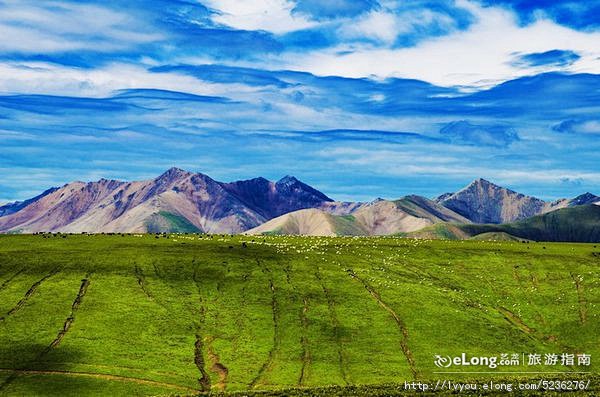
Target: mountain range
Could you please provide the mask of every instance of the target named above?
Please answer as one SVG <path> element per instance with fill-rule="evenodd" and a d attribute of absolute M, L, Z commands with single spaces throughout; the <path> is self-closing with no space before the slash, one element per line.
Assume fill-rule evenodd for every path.
<path fill-rule="evenodd" d="M 378 199 L 368 203 L 335 201 L 321 192 L 291 176 L 287 176 L 276 182 L 261 178 L 225 183 L 217 181 L 206 175 L 172 168 L 154 179 L 130 182 L 102 179 L 95 182 L 73 182 L 58 188 L 52 188 L 31 199 L 0 206 L 0 233 L 64 232 L 181 232 L 330 235 L 384 235 L 424 231 L 440 225 L 462 225 L 460 235 L 472 236 L 473 224 L 507 224 L 572 207 L 600 204 L 600 197 L 587 193 L 571 199 L 564 199 L 548 202 L 512 191 L 482 179 L 477 179 L 461 190 L 432 199 L 411 195 L 395 200 Z"/>
<path fill-rule="evenodd" d="M 282 214 L 301 209 L 317 207 L 334 201 L 322 193 L 288 175 L 275 183 L 262 178 L 228 183 L 218 182 L 204 174 L 188 172 L 177 168 L 172 168 L 152 180 L 130 182 L 102 179 L 96 182 L 74 182 L 46 192 L 18 206 L 14 203 L 0 207 L 6 215 L 0 217 L 0 231 L 27 233 L 45 231 L 78 232 L 145 232 L 176 231 L 182 229 L 188 231 L 214 233 L 238 233 L 252 228 Z"/>

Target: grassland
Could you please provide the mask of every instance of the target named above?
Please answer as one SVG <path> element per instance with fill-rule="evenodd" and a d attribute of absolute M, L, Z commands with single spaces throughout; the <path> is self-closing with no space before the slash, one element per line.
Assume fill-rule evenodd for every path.
<path fill-rule="evenodd" d="M 42 236 L 18 235 L 0 236 L 0 395 L 192 395 L 204 392 L 286 391 L 285 395 L 391 395 L 404 380 L 448 379 L 434 364 L 434 355 L 497 355 L 504 353 L 586 353 L 592 356 L 592 365 L 584 368 L 595 382 L 598 370 L 600 323 L 600 248 L 592 244 L 577 244 L 470 241 L 434 241 L 397 238 L 201 236 L 191 235 Z M 450 375 L 456 379 L 499 379 L 541 376 L 495 374 Z M 582 371 L 581 367 L 540 367 L 536 371 Z M 523 366 L 503 367 L 501 371 L 524 371 Z"/>

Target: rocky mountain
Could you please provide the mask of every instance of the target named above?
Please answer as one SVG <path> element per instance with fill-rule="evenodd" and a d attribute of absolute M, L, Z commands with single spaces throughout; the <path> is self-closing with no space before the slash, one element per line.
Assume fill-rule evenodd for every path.
<path fill-rule="evenodd" d="M 569 201 L 568 207 L 575 206 L 591 204 L 600 204 L 600 196 L 597 196 L 591 193 L 587 192 L 573 199 L 569 200 Z"/>
<path fill-rule="evenodd" d="M 596 203 L 600 202 L 600 197 L 590 193 L 586 193 L 571 199 L 562 199 L 550 202 L 516 192 L 480 178 L 472 182 L 466 187 L 455 193 L 446 193 L 433 200 L 437 203 L 461 215 L 475 223 L 489 223 L 496 224 L 507 223 L 525 219 L 560 209 L 570 207 Z"/>
<path fill-rule="evenodd" d="M 270 219 L 281 215 L 287 213 L 292 209 L 317 207 L 325 203 L 330 203 L 334 201 L 322 193 L 298 180 L 292 176 L 286 176 L 275 183 L 262 178 L 257 178 L 249 180 L 220 184 L 224 189 L 266 219 Z"/>
<path fill-rule="evenodd" d="M 551 205 L 542 200 L 507 189 L 480 178 L 474 181 L 460 191 L 452 194 L 448 193 L 439 197 L 434 201 L 476 223 L 505 223 L 528 218 L 551 210 Z M 557 206 L 553 209 L 561 208 Z"/>
<path fill-rule="evenodd" d="M 469 223 L 468 219 L 424 197 L 412 195 L 395 201 L 377 199 L 373 202 L 360 205 L 351 210 L 348 214 L 340 215 L 324 212 L 324 208 L 298 211 L 286 214 L 248 231 L 249 234 L 317 235 L 323 236 L 346 235 L 387 235 L 415 231 L 436 223 L 447 222 Z"/>
<path fill-rule="evenodd" d="M 553 210 L 557 209 L 577 206 L 591 204 L 600 204 L 600 197 L 588 192 L 583 194 L 572 199 L 563 199 L 557 200 L 548 204 L 548 210 Z"/>
<path fill-rule="evenodd" d="M 512 191 L 482 179 L 477 179 L 460 191 L 443 195 L 432 201 L 421 196 L 411 195 L 395 201 L 379 199 L 369 203 L 357 202 L 338 202 L 292 176 L 287 176 L 275 182 L 260 178 L 225 183 L 214 180 L 206 175 L 173 168 L 151 180 L 128 182 L 104 179 L 94 182 L 73 182 L 58 188 L 52 188 L 29 200 L 0 206 L 0 233 L 27 233 L 43 231 L 80 232 L 178 232 L 237 233 L 248 231 L 252 233 L 314 234 L 323 235 L 381 235 L 412 232 L 425 229 L 425 233 L 435 233 L 440 224 L 496 224 L 513 222 L 560 209 L 600 203 L 600 197 L 587 193 L 574 198 L 548 202 Z"/>
<path fill-rule="evenodd" d="M 0 232 L 25 232 L 51 231 L 74 232 L 144 232 L 185 230 L 218 233 L 238 233 L 257 226 L 274 217 L 284 213 L 331 203 L 331 199 L 309 186 L 289 176 L 275 183 L 262 178 L 223 184 L 203 174 L 172 168 L 155 179 L 135 182 L 126 182 L 102 179 L 96 182 L 74 182 L 39 196 L 14 213 L 0 217 Z"/>
<path fill-rule="evenodd" d="M 32 203 L 53 192 L 58 188 L 50 188 L 39 195 L 30 199 L 5 204 L 0 207 L 0 217 L 9 215 L 18 211 L 19 211 L 27 206 Z"/>

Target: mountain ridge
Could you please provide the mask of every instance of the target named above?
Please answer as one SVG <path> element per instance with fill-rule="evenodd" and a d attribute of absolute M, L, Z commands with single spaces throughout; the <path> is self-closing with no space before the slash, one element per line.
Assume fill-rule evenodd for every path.
<path fill-rule="evenodd" d="M 394 201 L 378 199 L 355 208 L 347 214 L 337 215 L 328 212 L 323 208 L 317 208 L 310 210 L 302 210 L 289 213 L 273 219 L 247 232 L 249 234 L 283 234 L 302 235 L 306 234 L 323 236 L 342 235 L 386 235 L 416 231 L 436 223 L 445 222 L 459 222 L 470 223 L 469 220 L 457 214 L 422 196 L 410 195 Z"/>
<path fill-rule="evenodd" d="M 238 233 L 256 226 L 281 213 L 288 212 L 332 202 L 328 197 L 293 177 L 287 177 L 278 185 L 274 182 L 255 180 L 250 191 L 261 194 L 270 200 L 266 204 L 277 203 L 272 213 L 265 212 L 265 206 L 248 204 L 248 195 L 233 189 L 235 182 L 228 184 L 216 181 L 203 173 L 194 173 L 174 167 L 153 179 L 129 182 L 103 179 L 96 182 L 74 182 L 65 185 L 30 203 L 16 212 L 0 218 L 0 232 L 28 232 L 51 231 L 78 232 L 146 232 L 152 226 L 173 223 L 174 219 L 185 220 L 202 232 L 223 233 Z M 166 219 L 160 213 L 173 215 Z"/>
<path fill-rule="evenodd" d="M 438 197 L 434 201 L 464 216 L 475 223 L 485 223 L 502 224 L 525 219 L 563 208 L 600 202 L 600 197 L 588 192 L 571 199 L 561 199 L 550 202 L 531 196 L 526 195 L 495 184 L 483 178 L 478 178 L 462 189 L 454 193 L 446 193 Z"/>
<path fill-rule="evenodd" d="M 476 179 L 463 188 L 453 193 L 446 193 L 432 200 L 416 195 L 408 195 L 396 200 L 377 199 L 371 202 L 339 202 L 289 174 L 274 182 L 262 177 L 230 182 L 219 182 L 204 174 L 172 167 L 153 179 L 129 182 L 102 178 L 95 182 L 76 181 L 47 190 L 31 199 L 0 206 L 0 233 L 26 233 L 46 231 L 81 232 L 111 232 L 192 231 L 212 233 L 238 233 L 259 230 L 267 231 L 275 224 L 287 225 L 292 221 L 308 230 L 325 230 L 331 234 L 339 228 L 361 234 L 378 235 L 410 232 L 439 223 L 484 223 L 499 224 L 510 223 L 564 208 L 592 204 L 600 204 L 600 197 L 588 192 L 571 199 L 562 199 L 549 202 L 502 187 L 482 178 Z M 326 228 L 312 226 L 303 217 L 308 217 L 320 225 L 327 224 Z M 308 209 L 316 210 L 296 214 L 292 213 Z M 285 220 L 270 221 L 287 216 Z"/>
<path fill-rule="evenodd" d="M 595 243 L 600 242 L 600 205 L 586 204 L 563 208 L 526 219 L 510 223 L 497 225 L 493 224 L 438 224 L 433 228 L 427 228 L 411 233 L 406 234 L 407 238 L 448 239 L 454 240 L 461 239 L 519 241 L 542 241 Z"/>

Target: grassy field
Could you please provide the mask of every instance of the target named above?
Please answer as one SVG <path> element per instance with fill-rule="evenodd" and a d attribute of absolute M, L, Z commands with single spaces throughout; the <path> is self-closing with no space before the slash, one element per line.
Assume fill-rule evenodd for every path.
<path fill-rule="evenodd" d="M 293 389 L 285 394 L 364 395 L 388 395 L 405 381 L 447 379 L 519 379 L 541 375 L 473 374 L 440 374 L 433 355 L 499 355 L 503 353 L 584 353 L 592 355 L 592 366 L 539 366 L 534 371 L 562 372 L 588 371 L 591 375 L 571 375 L 569 379 L 596 379 L 600 354 L 600 248 L 592 244 L 576 244 L 468 241 L 434 241 L 393 238 L 356 238 L 206 236 L 192 235 L 40 236 L 0 236 L 0 395 L 195 395 L 200 391 L 225 392 Z M 498 368 L 496 372 L 533 371 L 521 365 Z"/>

